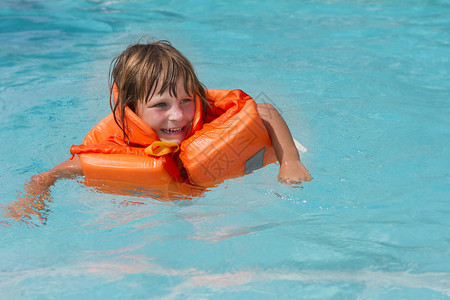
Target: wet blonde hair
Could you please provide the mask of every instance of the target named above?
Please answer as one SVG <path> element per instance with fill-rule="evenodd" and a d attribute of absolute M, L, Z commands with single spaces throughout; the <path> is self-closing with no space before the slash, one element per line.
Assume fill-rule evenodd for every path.
<path fill-rule="evenodd" d="M 208 104 L 206 98 L 204 85 L 198 80 L 193 67 L 189 60 L 184 56 L 167 41 L 157 41 L 145 44 L 138 43 L 130 46 L 112 61 L 109 73 L 109 81 L 110 95 L 112 95 L 113 85 L 115 83 L 118 89 L 118 97 L 115 102 L 113 98 L 110 99 L 111 107 L 117 125 L 121 128 L 127 141 L 129 142 L 125 117 L 125 108 L 128 106 L 135 114 L 139 100 L 147 102 L 156 92 L 162 94 L 168 91 L 171 96 L 177 97 L 176 92 L 177 81 L 182 77 L 184 84 L 184 88 L 186 93 L 194 97 L 198 95 L 201 99 L 204 110 Z M 160 87 L 159 91 L 155 90 Z"/>

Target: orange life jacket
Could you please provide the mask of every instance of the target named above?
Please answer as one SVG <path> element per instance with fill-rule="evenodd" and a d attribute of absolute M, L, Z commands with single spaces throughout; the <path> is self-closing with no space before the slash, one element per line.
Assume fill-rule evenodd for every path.
<path fill-rule="evenodd" d="M 210 105 L 204 114 L 200 98 L 196 95 L 195 100 L 196 109 L 189 137 L 181 143 L 179 154 L 176 146 L 161 142 L 154 131 L 127 107 L 124 111 L 128 133 L 129 143 L 127 144 L 122 131 L 116 123 L 112 113 L 99 122 L 85 137 L 82 145 L 73 145 L 70 150 L 73 156 L 78 153 L 86 180 L 95 181 L 110 181 L 127 183 L 143 187 L 160 187 L 171 186 L 183 194 L 193 191 L 188 187 L 196 186 L 206 188 L 219 184 L 226 179 L 244 175 L 277 160 L 269 136 L 258 113 L 256 104 L 252 98 L 240 90 L 209 90 L 205 92 Z M 164 197 L 171 197 L 165 193 Z"/>

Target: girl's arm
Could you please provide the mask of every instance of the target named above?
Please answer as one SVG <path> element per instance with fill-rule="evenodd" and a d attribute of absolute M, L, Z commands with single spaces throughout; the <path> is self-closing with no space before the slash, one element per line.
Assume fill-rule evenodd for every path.
<path fill-rule="evenodd" d="M 289 129 L 286 123 L 275 107 L 268 103 L 258 103 L 258 112 L 271 138 L 273 147 L 280 165 L 280 170 L 278 176 L 278 181 L 288 184 L 297 184 L 303 181 L 310 181 L 313 179 L 307 170 L 300 161 L 299 153 L 295 145 Z"/>
<path fill-rule="evenodd" d="M 25 194 L 18 197 L 18 199 L 7 207 L 5 217 L 10 218 L 14 218 L 19 220 L 28 219 L 33 215 L 35 215 L 41 218 L 41 211 L 45 210 L 46 202 L 50 200 L 50 194 L 49 189 L 58 179 L 67 178 L 71 178 L 84 175 L 79 158 L 76 156 L 72 159 L 70 159 L 58 165 L 50 170 L 33 176 L 24 188 Z"/>

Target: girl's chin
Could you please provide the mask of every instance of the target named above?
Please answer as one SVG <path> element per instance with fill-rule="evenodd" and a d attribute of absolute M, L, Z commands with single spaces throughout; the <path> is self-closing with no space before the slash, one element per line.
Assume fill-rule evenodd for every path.
<path fill-rule="evenodd" d="M 166 142 L 170 142 L 175 143 L 179 145 L 183 142 L 186 136 L 186 131 L 185 129 L 181 131 L 174 133 L 170 133 L 160 132 L 160 134 L 158 135 L 161 141 Z"/>

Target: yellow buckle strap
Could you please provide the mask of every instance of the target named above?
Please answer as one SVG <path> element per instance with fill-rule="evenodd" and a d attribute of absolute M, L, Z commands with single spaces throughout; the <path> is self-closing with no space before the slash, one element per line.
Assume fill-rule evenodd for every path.
<path fill-rule="evenodd" d="M 179 145 L 175 143 L 171 142 L 154 141 L 150 146 L 149 146 L 145 149 L 145 153 L 149 155 L 156 156 L 162 156 L 170 153 L 174 153 L 178 151 L 179 149 Z"/>

